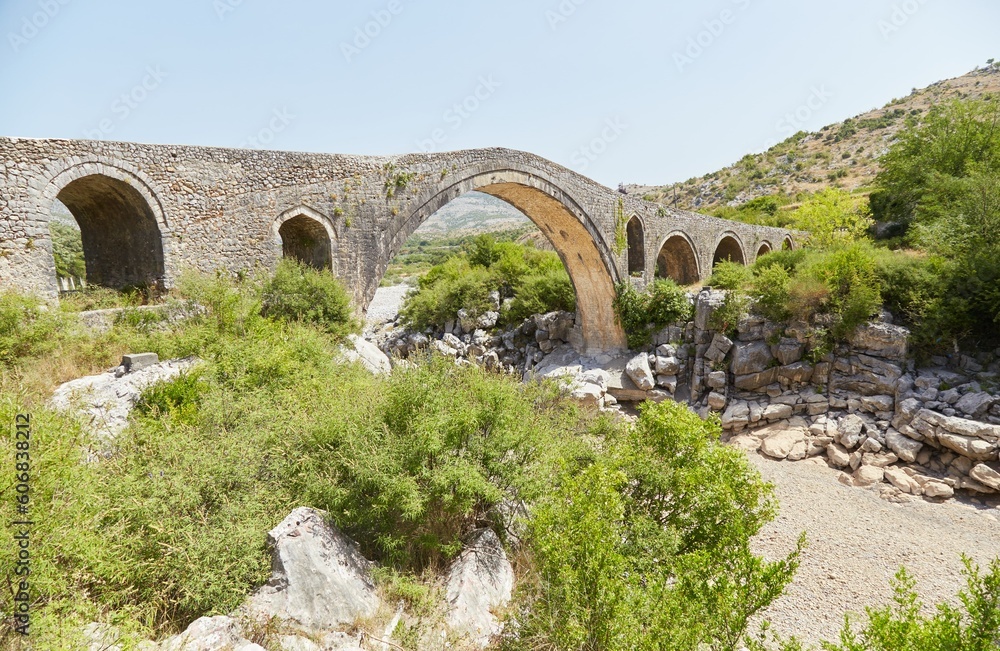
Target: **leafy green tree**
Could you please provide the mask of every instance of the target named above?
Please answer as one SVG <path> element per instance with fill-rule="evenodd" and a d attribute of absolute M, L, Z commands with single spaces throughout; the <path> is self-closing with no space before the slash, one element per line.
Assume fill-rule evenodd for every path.
<path fill-rule="evenodd" d="M 871 197 L 872 212 L 879 221 L 910 223 L 917 217 L 921 206 L 938 193 L 942 182 L 947 183 L 947 178 L 962 178 L 970 174 L 977 164 L 996 173 L 1000 164 L 1000 101 L 992 99 L 968 101 L 957 100 L 933 107 L 920 123 L 911 122 L 908 128 L 900 132 L 898 140 L 880 161 L 881 169 L 876 179 L 877 190 Z"/>
<path fill-rule="evenodd" d="M 863 199 L 838 188 L 829 188 L 814 195 L 792 214 L 795 227 L 810 232 L 809 243 L 816 247 L 823 248 L 842 243 L 852 242 L 864 237 L 873 223 L 869 210 Z"/>

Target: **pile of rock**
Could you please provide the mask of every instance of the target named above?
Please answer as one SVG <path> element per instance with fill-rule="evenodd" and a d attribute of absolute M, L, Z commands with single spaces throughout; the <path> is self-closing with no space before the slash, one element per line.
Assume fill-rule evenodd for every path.
<path fill-rule="evenodd" d="M 229 616 L 204 617 L 195 621 L 183 632 L 157 643 L 145 641 L 137 647 L 142 651 L 263 651 L 263 645 L 285 651 L 346 651 L 397 646 L 390 640 L 402 614 L 383 602 L 370 574 L 374 564 L 363 557 L 355 543 L 330 524 L 326 513 L 307 508 L 297 508 L 270 532 L 267 539 L 272 555 L 272 578 Z M 425 632 L 443 639 L 449 636 L 483 648 L 502 630 L 493 612 L 507 605 L 512 597 L 514 572 L 498 536 L 490 529 L 474 532 L 469 543 L 449 569 L 445 580 L 447 600 L 442 605 L 446 630 Z M 92 624 L 85 629 L 85 636 L 93 641 L 92 648 L 117 651 L 119 635 L 111 626 Z M 364 629 L 383 618 L 389 621 L 385 629 L 372 633 Z M 373 638 L 371 647 L 366 642 L 366 637 Z"/>
<path fill-rule="evenodd" d="M 490 312 L 477 316 L 471 316 L 462 309 L 454 321 L 449 321 L 441 332 L 408 332 L 397 323 L 389 326 L 382 338 L 381 348 L 391 358 L 406 359 L 416 353 L 434 350 L 444 355 L 520 376 L 532 370 L 548 354 L 571 341 L 575 325 L 575 315 L 567 312 L 554 312 L 530 317 L 518 326 L 497 334 L 490 334 L 489 330 L 496 325 L 500 313 Z"/>

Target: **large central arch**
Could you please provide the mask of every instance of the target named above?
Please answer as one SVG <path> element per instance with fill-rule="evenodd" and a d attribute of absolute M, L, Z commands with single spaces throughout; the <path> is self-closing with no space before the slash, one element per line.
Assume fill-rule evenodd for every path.
<path fill-rule="evenodd" d="M 428 218 L 453 199 L 475 190 L 506 201 L 524 214 L 539 227 L 559 255 L 573 283 L 577 301 L 577 324 L 582 340 L 577 347 L 581 353 L 614 352 L 627 349 L 626 337 L 616 318 L 613 305 L 616 294 L 614 268 L 609 253 L 598 235 L 600 231 L 583 209 L 557 186 L 533 174 L 515 170 L 500 170 L 470 175 L 434 193 L 408 216 L 401 216 L 394 224 L 386 261 L 395 257 L 408 237 Z M 378 269 L 378 281 L 385 274 L 385 264 Z"/>

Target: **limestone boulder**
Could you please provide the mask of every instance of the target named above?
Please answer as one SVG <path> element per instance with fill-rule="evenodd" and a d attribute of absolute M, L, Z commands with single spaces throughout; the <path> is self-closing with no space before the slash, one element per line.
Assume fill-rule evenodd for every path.
<path fill-rule="evenodd" d="M 342 348 L 344 357 L 350 362 L 358 362 L 373 375 L 382 376 L 391 374 L 392 370 L 391 362 L 387 355 L 374 344 L 357 335 L 349 335 L 350 348 Z M 452 334 L 446 336 L 457 340 Z"/>
<path fill-rule="evenodd" d="M 956 410 L 970 417 L 977 418 L 982 418 L 997 401 L 993 396 L 988 393 L 983 392 L 967 393 L 959 399 L 955 405 Z"/>
<path fill-rule="evenodd" d="M 758 374 L 768 369 L 774 359 L 769 346 L 765 342 L 757 341 L 756 342 L 742 343 L 736 345 L 734 349 L 731 369 L 733 374 L 737 376 L 744 376 Z"/>
<path fill-rule="evenodd" d="M 784 429 L 774 430 L 761 441 L 760 451 L 765 455 L 771 458 L 781 460 L 788 458 L 798 444 L 802 444 L 803 456 L 798 458 L 804 457 L 805 443 L 807 433 L 805 430 L 797 429 Z"/>
<path fill-rule="evenodd" d="M 262 647 L 245 639 L 243 633 L 242 628 L 236 619 L 226 616 L 200 618 L 191 623 L 183 633 L 164 640 L 158 647 L 159 651 L 265 651 Z"/>
<path fill-rule="evenodd" d="M 886 445 L 902 460 L 908 463 L 912 463 L 916 461 L 917 456 L 923 447 L 923 444 L 907 437 L 891 427 L 886 434 Z"/>
<path fill-rule="evenodd" d="M 323 512 L 308 508 L 297 508 L 269 533 L 267 540 L 272 556 L 272 579 L 252 596 L 243 608 L 254 618 L 279 618 L 293 621 L 310 630 L 334 630 L 364 617 L 370 617 L 379 609 L 380 601 L 369 574 L 371 563 L 362 556 L 356 544 L 328 523 Z"/>
<path fill-rule="evenodd" d="M 486 529 L 477 533 L 449 569 L 446 585 L 446 597 L 448 605 L 447 623 L 452 630 L 465 635 L 476 644 L 485 647 L 494 636 L 500 633 L 499 623 L 493 611 L 508 604 L 511 600 L 514 582 L 513 569 L 494 530 Z"/>
<path fill-rule="evenodd" d="M 772 352 L 782 366 L 786 366 L 801 361 L 805 348 L 804 344 L 795 339 L 783 338 L 778 344 L 774 346 Z"/>
<path fill-rule="evenodd" d="M 625 370 L 626 374 L 635 384 L 637 388 L 643 391 L 649 391 L 655 388 L 656 384 L 655 377 L 649 363 L 648 356 L 644 353 L 640 353 L 631 359 L 627 364 Z"/>
<path fill-rule="evenodd" d="M 852 347 L 873 356 L 891 360 L 902 360 L 906 359 L 909 331 L 905 328 L 885 323 L 868 323 L 857 328 L 850 340 Z"/>
<path fill-rule="evenodd" d="M 981 439 L 958 435 L 948 432 L 939 432 L 937 438 L 941 445 L 959 454 L 975 461 L 990 461 L 998 459 L 997 444 L 988 442 Z"/>
<path fill-rule="evenodd" d="M 884 475 L 886 480 L 902 492 L 915 495 L 920 495 L 922 491 L 919 483 L 915 480 L 901 468 L 893 466 L 884 469 Z"/>
<path fill-rule="evenodd" d="M 972 479 L 994 490 L 1000 491 L 1000 472 L 985 464 L 979 464 L 971 469 L 969 474 Z"/>

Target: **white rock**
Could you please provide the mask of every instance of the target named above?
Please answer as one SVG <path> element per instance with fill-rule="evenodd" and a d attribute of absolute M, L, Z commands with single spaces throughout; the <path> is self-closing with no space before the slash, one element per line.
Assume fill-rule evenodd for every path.
<path fill-rule="evenodd" d="M 466 547 L 455 561 L 449 571 L 446 583 L 446 598 L 449 605 L 447 623 L 453 630 L 467 635 L 480 646 L 486 646 L 492 637 L 500 632 L 499 622 L 492 611 L 508 604 L 512 596 L 514 578 L 513 569 L 496 534 L 489 528 L 478 533 L 471 544 Z"/>
<path fill-rule="evenodd" d="M 886 444 L 899 458 L 908 463 L 913 463 L 923 446 L 923 444 L 905 436 L 894 429 L 890 428 L 887 432 L 886 437 Z"/>
<path fill-rule="evenodd" d="M 918 482 L 909 476 L 902 468 L 896 467 L 887 467 L 884 471 L 884 475 L 886 480 L 902 492 L 917 495 L 921 495 L 921 488 Z"/>
<path fill-rule="evenodd" d="M 669 376 L 672 375 L 676 375 L 680 370 L 680 363 L 675 357 L 655 357 L 655 363 L 656 365 L 655 370 L 656 374 Z"/>
<path fill-rule="evenodd" d="M 343 348 L 343 355 L 349 362 L 359 362 L 372 374 L 378 376 L 391 374 L 392 369 L 390 360 L 387 355 L 376 346 L 363 338 L 356 335 L 350 335 L 349 340 L 353 349 Z M 451 337 L 452 335 L 445 335 Z"/>
<path fill-rule="evenodd" d="M 58 387 L 50 400 L 50 407 L 63 411 L 76 410 L 87 418 L 86 428 L 101 441 L 107 443 L 112 441 L 127 427 L 129 414 L 138 402 L 144 390 L 157 383 L 171 380 L 194 367 L 200 360 L 191 357 L 183 359 L 165 361 L 119 377 L 113 372 L 82 378 L 65 383 Z"/>
<path fill-rule="evenodd" d="M 761 443 L 761 452 L 767 456 L 776 459 L 786 459 L 797 444 L 804 441 L 806 437 L 806 433 L 802 430 L 796 429 L 781 430 L 767 436 Z"/>
<path fill-rule="evenodd" d="M 827 448 L 827 454 L 830 461 L 834 466 L 841 468 L 845 468 L 849 466 L 850 462 L 850 453 L 837 443 L 831 443 Z"/>
<path fill-rule="evenodd" d="M 626 366 L 625 370 L 627 375 L 641 391 L 649 391 L 655 388 L 655 379 L 652 370 L 649 365 L 648 356 L 644 353 L 640 353 L 630 360 Z"/>
<path fill-rule="evenodd" d="M 272 551 L 272 579 L 250 598 L 244 608 L 253 616 L 276 617 L 297 622 L 308 629 L 331 630 L 351 623 L 359 618 L 373 616 L 378 609 L 380 601 L 369 575 L 370 563 L 360 554 L 355 543 L 326 522 L 324 513 L 310 508 L 297 508 L 268 534 L 268 543 Z"/>
<path fill-rule="evenodd" d="M 978 464 L 971 470 L 969 474 L 972 479 L 992 489 L 1000 491 L 1000 473 L 985 464 Z"/>
<path fill-rule="evenodd" d="M 598 407 L 602 407 L 604 402 L 605 392 L 600 386 L 588 383 L 574 383 L 573 387 L 570 393 L 570 397 L 574 400 L 581 402 L 583 404 Z"/>
<path fill-rule="evenodd" d="M 938 441 L 945 447 L 973 460 L 980 461 L 990 461 L 997 459 L 997 445 L 980 439 L 957 435 L 947 432 L 939 431 L 938 436 Z"/>
<path fill-rule="evenodd" d="M 218 616 L 214 617 L 203 617 L 191 623 L 185 632 L 167 639 L 159 645 L 160 651 L 265 651 L 258 645 L 250 642 L 244 638 L 242 630 L 237 620 L 227 616 Z"/>
<path fill-rule="evenodd" d="M 790 405 L 780 404 L 772 404 L 763 410 L 762 418 L 768 420 L 784 420 L 790 418 L 793 413 L 793 409 Z"/>
<path fill-rule="evenodd" d="M 715 392 L 711 392 L 708 397 L 707 401 L 710 408 L 714 411 L 721 411 L 726 407 L 727 399 L 725 395 Z"/>
<path fill-rule="evenodd" d="M 883 481 L 884 475 L 884 470 L 880 467 L 868 465 L 862 465 L 854 472 L 854 483 L 858 486 L 870 486 Z"/>
<path fill-rule="evenodd" d="M 941 481 L 935 479 L 931 479 L 924 484 L 922 488 L 925 496 L 933 498 L 950 498 L 954 496 L 954 488 L 951 486 Z"/>

